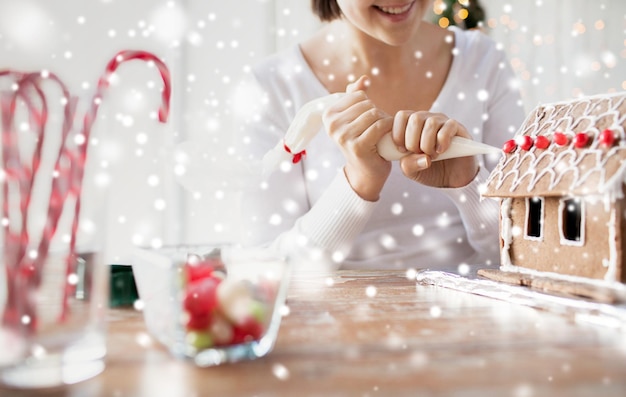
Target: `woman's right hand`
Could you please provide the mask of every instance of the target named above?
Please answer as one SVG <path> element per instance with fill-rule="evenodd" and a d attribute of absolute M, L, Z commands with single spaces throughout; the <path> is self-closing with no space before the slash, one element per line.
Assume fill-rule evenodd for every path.
<path fill-rule="evenodd" d="M 432 187 L 455 188 L 466 186 L 478 174 L 478 164 L 474 156 L 469 156 L 449 159 L 434 163 L 431 161 L 449 148 L 452 138 L 458 136 L 471 139 L 471 136 L 463 125 L 441 113 L 433 113 L 426 111 L 398 111 L 395 116 L 392 135 L 394 143 L 408 154 L 400 159 L 400 166 L 405 176 L 419 183 Z"/>
<path fill-rule="evenodd" d="M 377 201 L 381 191 L 391 171 L 391 163 L 380 156 L 377 149 L 377 144 L 384 135 L 393 129 L 393 118 L 375 106 L 366 94 L 367 85 L 367 77 L 363 76 L 356 81 L 347 86 L 346 95 L 324 111 L 322 119 L 328 135 L 335 141 L 340 148 L 346 160 L 344 170 L 347 180 L 354 191 L 364 200 Z"/>

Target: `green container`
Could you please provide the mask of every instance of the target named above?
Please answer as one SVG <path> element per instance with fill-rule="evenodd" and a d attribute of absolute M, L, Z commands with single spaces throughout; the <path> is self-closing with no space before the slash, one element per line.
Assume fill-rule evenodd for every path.
<path fill-rule="evenodd" d="M 124 265 L 112 264 L 111 267 L 109 307 L 121 307 L 132 306 L 139 297 L 131 265 Z"/>

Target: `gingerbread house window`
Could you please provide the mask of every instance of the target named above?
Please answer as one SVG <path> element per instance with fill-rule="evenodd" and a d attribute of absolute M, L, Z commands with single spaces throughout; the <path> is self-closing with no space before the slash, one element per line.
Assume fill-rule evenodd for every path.
<path fill-rule="evenodd" d="M 532 240 L 541 240 L 543 236 L 544 202 L 543 198 L 539 197 L 526 198 L 526 217 L 525 238 Z"/>
<path fill-rule="evenodd" d="M 584 209 L 583 202 L 577 198 L 561 199 L 559 214 L 559 222 L 562 244 L 568 245 L 581 246 L 584 244 Z"/>

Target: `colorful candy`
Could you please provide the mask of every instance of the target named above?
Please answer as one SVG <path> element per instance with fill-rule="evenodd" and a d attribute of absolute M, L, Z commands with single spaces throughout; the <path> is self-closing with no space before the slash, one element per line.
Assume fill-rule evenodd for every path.
<path fill-rule="evenodd" d="M 514 151 L 517 146 L 517 145 L 514 139 L 512 139 L 505 142 L 502 149 L 504 153 L 510 153 Z"/>
<path fill-rule="evenodd" d="M 531 137 L 529 136 L 522 136 L 520 137 L 519 138 L 519 145 L 521 149 L 525 151 L 529 151 L 532 147 L 533 145 L 533 141 Z"/>
<path fill-rule="evenodd" d="M 277 284 L 266 279 L 254 284 L 248 280 L 230 279 L 227 274 L 223 263 L 217 258 L 200 259 L 196 257 L 191 257 L 183 266 L 183 292 L 181 305 L 184 313 L 183 319 L 186 335 L 186 344 L 192 348 L 198 350 L 219 346 L 226 346 L 259 340 L 266 330 L 272 310 Z"/>
<path fill-rule="evenodd" d="M 214 345 L 213 336 L 208 332 L 192 331 L 187 333 L 186 338 L 186 342 L 190 345 L 197 349 L 203 349 L 212 347 Z"/>
<path fill-rule="evenodd" d="M 217 306 L 217 295 L 216 293 L 218 285 L 221 281 L 220 279 L 209 276 L 204 278 L 196 280 L 186 286 L 185 295 L 183 301 L 183 308 L 187 311 L 194 317 L 206 315 L 210 314 Z"/>
<path fill-rule="evenodd" d="M 534 147 L 540 150 L 546 149 L 551 145 L 551 141 L 549 137 L 545 135 L 540 135 L 533 137 L 524 135 L 517 138 L 506 141 L 502 147 L 502 151 L 508 154 L 514 152 L 518 147 L 524 151 L 528 151 Z M 605 129 L 598 134 L 598 138 L 599 145 L 608 148 L 615 144 L 616 139 L 619 139 L 611 129 Z M 581 149 L 586 147 L 592 143 L 592 137 L 587 132 L 577 132 L 572 139 L 572 143 L 575 148 Z M 552 142 L 559 147 L 567 146 L 571 140 L 564 132 L 554 132 L 552 136 Z"/>
<path fill-rule="evenodd" d="M 601 132 L 600 137 L 600 142 L 603 146 L 608 147 L 612 146 L 615 140 L 615 135 L 612 130 L 606 129 Z"/>
<path fill-rule="evenodd" d="M 550 145 L 550 141 L 547 137 L 543 135 L 540 135 L 536 137 L 535 142 L 534 144 L 537 149 L 545 149 Z"/>
<path fill-rule="evenodd" d="M 589 136 L 585 133 L 580 132 L 582 133 L 577 133 L 574 138 L 574 146 L 577 148 L 583 148 L 588 144 L 589 140 Z"/>
<path fill-rule="evenodd" d="M 568 144 L 568 136 L 561 132 L 555 132 L 553 138 L 555 143 L 559 146 L 564 146 Z"/>

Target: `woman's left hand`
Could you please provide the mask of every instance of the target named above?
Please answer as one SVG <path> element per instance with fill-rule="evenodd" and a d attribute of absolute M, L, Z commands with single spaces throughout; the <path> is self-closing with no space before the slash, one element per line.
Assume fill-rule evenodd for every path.
<path fill-rule="evenodd" d="M 393 140 L 399 150 L 411 152 L 400 160 L 401 169 L 405 176 L 417 182 L 428 186 L 453 188 L 465 186 L 474 179 L 478 171 L 478 165 L 474 156 L 456 158 L 433 162 L 431 161 L 449 148 L 452 137 L 459 136 L 472 139 L 465 127 L 455 120 L 448 118 L 445 114 L 423 111 L 399 111 L 394 118 L 392 134 Z"/>

